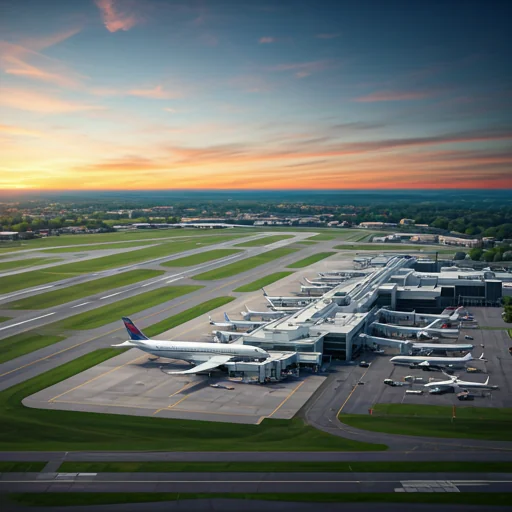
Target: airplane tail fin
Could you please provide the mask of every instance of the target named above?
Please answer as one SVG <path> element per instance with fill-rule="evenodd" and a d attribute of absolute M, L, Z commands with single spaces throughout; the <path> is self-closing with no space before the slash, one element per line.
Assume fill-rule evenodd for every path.
<path fill-rule="evenodd" d="M 480 360 L 484 360 L 484 355 L 483 351 L 481 355 L 478 359 Z"/>
<path fill-rule="evenodd" d="M 268 295 L 263 287 L 261 288 L 263 292 L 263 295 L 266 297 Z"/>
<path fill-rule="evenodd" d="M 485 382 L 484 381 L 484 385 L 488 385 L 490 377 L 488 376 Z"/>
<path fill-rule="evenodd" d="M 226 321 L 226 322 L 230 322 L 229 315 L 228 317 L 227 313 L 224 313 L 224 317 Z"/>
<path fill-rule="evenodd" d="M 209 322 L 212 326 L 214 323 L 210 315 L 208 316 L 209 320 Z"/>
<path fill-rule="evenodd" d="M 472 360 L 473 358 L 471 353 L 467 353 L 469 354 L 466 354 L 466 356 L 464 356 L 463 360 L 466 361 Z"/>
<path fill-rule="evenodd" d="M 127 317 L 123 317 L 122 319 L 127 330 L 131 341 L 139 341 L 148 340 L 149 338 L 144 335 L 135 325 L 131 320 L 131 319 Z"/>

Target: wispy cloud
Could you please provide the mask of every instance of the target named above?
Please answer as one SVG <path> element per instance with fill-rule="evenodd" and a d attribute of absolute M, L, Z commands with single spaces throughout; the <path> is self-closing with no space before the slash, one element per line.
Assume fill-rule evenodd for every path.
<path fill-rule="evenodd" d="M 136 15 L 133 9 L 133 3 L 126 0 L 96 0 L 96 5 L 100 10 L 105 27 L 112 33 L 116 32 L 120 30 L 127 31 L 141 21 Z"/>
<path fill-rule="evenodd" d="M 317 34 L 316 37 L 320 39 L 333 39 L 337 38 L 341 36 L 341 33 L 320 33 L 322 34 Z"/>
<path fill-rule="evenodd" d="M 273 37 L 269 36 L 264 36 L 259 39 L 259 44 L 270 44 L 275 42 L 277 40 Z"/>
<path fill-rule="evenodd" d="M 294 63 L 288 63 L 280 64 L 266 68 L 270 71 L 281 72 L 292 71 L 297 78 L 303 78 L 317 72 L 323 71 L 334 66 L 336 61 L 326 59 L 322 60 Z"/>
<path fill-rule="evenodd" d="M 380 91 L 356 98 L 355 99 L 356 102 L 378 102 L 401 101 L 419 100 L 429 98 L 435 96 L 435 92 L 425 91 Z"/>
<path fill-rule="evenodd" d="M 22 127 L 9 125 L 0 125 L 0 135 L 4 134 L 6 135 L 19 136 L 40 137 L 42 136 L 41 132 L 35 130 L 27 129 Z"/>
<path fill-rule="evenodd" d="M 101 110 L 104 107 L 64 99 L 26 89 L 0 87 L 0 104 L 4 106 L 16 109 L 47 114 L 55 114 L 85 111 Z"/>
<path fill-rule="evenodd" d="M 151 89 L 132 89 L 127 92 L 128 95 L 137 96 L 146 98 L 157 99 L 171 99 L 176 98 L 181 96 L 178 92 L 172 91 L 166 91 L 160 84 Z"/>
<path fill-rule="evenodd" d="M 81 27 L 76 26 L 57 33 L 44 36 L 36 37 L 24 38 L 19 45 L 34 51 L 41 51 L 45 49 L 56 45 L 68 39 L 77 34 L 81 31 Z"/>

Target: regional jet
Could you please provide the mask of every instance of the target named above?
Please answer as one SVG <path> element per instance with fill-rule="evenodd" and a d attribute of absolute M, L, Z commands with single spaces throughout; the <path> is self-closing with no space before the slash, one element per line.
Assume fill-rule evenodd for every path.
<path fill-rule="evenodd" d="M 251 310 L 245 306 L 247 310 L 240 313 L 244 318 L 246 320 L 250 320 L 254 316 L 260 317 L 264 320 L 272 320 L 281 318 L 286 316 L 286 312 L 278 311 L 255 311 Z"/>
<path fill-rule="evenodd" d="M 247 329 L 253 329 L 267 324 L 269 321 L 259 321 L 237 320 L 231 320 L 227 314 L 228 313 L 224 313 L 225 322 L 214 322 L 209 316 L 210 324 L 215 326 L 220 327 L 237 330 L 238 328 Z"/>
<path fill-rule="evenodd" d="M 166 373 L 173 374 L 194 374 L 212 370 L 221 366 L 230 361 L 260 361 L 268 359 L 270 355 L 264 350 L 258 347 L 240 344 L 220 344 L 196 342 L 151 340 L 138 329 L 129 318 L 123 317 L 123 322 L 131 339 L 113 347 L 134 347 L 151 354 L 161 357 L 186 361 L 198 365 L 193 368 L 186 370 Z"/>
<path fill-rule="evenodd" d="M 394 364 L 401 364 L 416 365 L 420 367 L 431 367 L 429 366 L 439 367 L 455 365 L 462 365 L 474 359 L 470 353 L 469 353 L 462 357 L 450 357 L 428 356 L 403 356 L 403 355 L 391 357 L 390 361 Z M 482 360 L 484 354 L 482 354 L 479 359 Z"/>
<path fill-rule="evenodd" d="M 452 387 L 456 389 L 476 389 L 497 390 L 500 388 L 496 385 L 489 385 L 489 377 L 487 377 L 486 381 L 482 383 L 477 382 L 465 381 L 459 379 L 458 376 L 452 376 L 446 375 L 451 380 L 441 381 L 433 381 L 428 383 L 423 386 L 428 387 Z"/>

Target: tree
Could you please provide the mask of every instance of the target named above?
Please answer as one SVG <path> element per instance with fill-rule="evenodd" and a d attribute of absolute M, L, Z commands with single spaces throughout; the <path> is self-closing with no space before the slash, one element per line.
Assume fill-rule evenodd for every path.
<path fill-rule="evenodd" d="M 456 260 L 464 260 L 466 256 L 466 253 L 461 251 L 457 251 L 459 252 L 456 252 L 453 259 Z"/>
<path fill-rule="evenodd" d="M 499 252 L 494 255 L 493 262 L 498 262 L 502 261 L 502 256 Z"/>
<path fill-rule="evenodd" d="M 481 258 L 483 254 L 483 250 L 480 248 L 474 248 L 469 251 L 469 255 L 472 261 L 479 261 Z"/>
<path fill-rule="evenodd" d="M 512 250 L 507 250 L 509 251 L 504 252 L 502 256 L 502 260 L 505 261 L 512 261 Z"/>

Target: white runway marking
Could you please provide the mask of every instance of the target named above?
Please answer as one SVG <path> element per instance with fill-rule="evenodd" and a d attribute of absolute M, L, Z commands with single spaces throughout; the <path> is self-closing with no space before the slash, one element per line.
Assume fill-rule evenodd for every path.
<path fill-rule="evenodd" d="M 24 324 L 30 322 L 43 318 L 56 314 L 53 312 L 39 317 L 20 322 L 4 327 L 0 328 L 0 331 L 7 329 Z"/>
<path fill-rule="evenodd" d="M 75 308 L 80 307 L 86 305 L 90 303 L 90 301 L 86 302 L 85 302 L 81 304 L 73 306 L 70 308 Z"/>
<path fill-rule="evenodd" d="M 128 291 L 130 290 L 124 290 L 126 291 L 117 292 L 113 294 L 108 295 L 100 298 L 99 300 L 101 300 L 109 298 L 120 294 Z"/>

